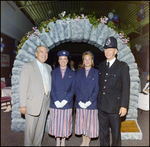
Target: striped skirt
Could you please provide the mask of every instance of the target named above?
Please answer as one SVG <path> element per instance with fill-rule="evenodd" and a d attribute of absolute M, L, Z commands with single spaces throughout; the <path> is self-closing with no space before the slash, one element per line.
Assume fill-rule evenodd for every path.
<path fill-rule="evenodd" d="M 65 137 L 67 138 L 71 135 L 72 131 L 72 109 L 58 109 L 50 108 L 50 115 L 49 119 L 48 132 L 49 134 L 55 136 L 55 138 L 58 137 Z"/>
<path fill-rule="evenodd" d="M 76 113 L 75 128 L 75 134 L 79 135 L 83 134 L 89 137 L 90 138 L 94 138 L 98 137 L 99 133 L 99 129 L 98 116 L 98 111 L 97 109 L 93 110 L 87 109 L 80 109 L 76 108 Z"/>

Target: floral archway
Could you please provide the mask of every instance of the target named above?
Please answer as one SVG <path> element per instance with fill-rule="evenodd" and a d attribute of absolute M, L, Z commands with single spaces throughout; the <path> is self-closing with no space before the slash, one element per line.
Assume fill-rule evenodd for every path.
<path fill-rule="evenodd" d="M 111 22 L 107 24 L 107 17 L 97 19 L 93 23 L 92 20 L 96 19 L 90 15 L 89 17 L 83 15 L 79 16 L 75 16 L 71 17 L 69 15 L 65 17 L 61 13 L 61 19 L 52 18 L 53 20 L 42 22 L 39 29 L 33 27 L 33 31 L 27 33 L 27 35 L 21 40 L 21 44 L 18 47 L 19 50 L 13 65 L 12 72 L 11 82 L 12 86 L 12 98 L 11 102 L 12 106 L 12 110 L 11 119 L 12 117 L 11 126 L 11 131 L 25 131 L 25 119 L 21 116 L 19 102 L 19 95 L 18 90 L 19 78 L 22 67 L 24 63 L 29 62 L 35 60 L 35 54 L 34 54 L 36 47 L 40 45 L 44 45 L 50 50 L 59 44 L 71 41 L 72 42 L 84 42 L 95 46 L 103 52 L 104 41 L 105 43 L 106 38 L 110 36 L 114 36 L 117 40 L 118 44 L 118 49 L 117 58 L 122 61 L 125 61 L 128 65 L 130 69 L 130 97 L 128 115 L 127 113 L 126 119 L 132 119 L 137 120 L 137 113 L 139 86 L 139 73 L 137 67 L 137 63 L 135 63 L 135 59 L 132 53 L 128 43 L 127 44 L 128 39 L 123 38 L 124 33 L 119 33 L 112 27 L 113 23 Z M 48 121 L 47 117 L 46 130 L 48 132 L 48 126 L 47 128 Z M 128 139 L 127 134 L 123 139 Z M 141 137 L 135 137 L 135 139 L 142 138 Z"/>

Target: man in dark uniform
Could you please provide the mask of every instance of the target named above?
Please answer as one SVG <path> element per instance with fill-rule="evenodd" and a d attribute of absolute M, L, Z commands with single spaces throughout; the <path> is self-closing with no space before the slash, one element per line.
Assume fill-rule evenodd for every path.
<path fill-rule="evenodd" d="M 100 141 L 100 146 L 110 146 L 109 131 L 111 127 L 112 139 L 112 146 L 121 146 L 121 117 L 125 116 L 127 113 L 129 103 L 130 87 L 130 83 L 129 68 L 127 64 L 127 63 L 120 61 L 115 57 L 117 53 L 118 49 L 117 48 L 117 42 L 116 38 L 112 37 L 108 37 L 105 42 L 104 49 L 104 55 L 105 53 L 106 60 L 99 64 L 99 84 L 98 105 L 98 111 L 99 121 Z"/>

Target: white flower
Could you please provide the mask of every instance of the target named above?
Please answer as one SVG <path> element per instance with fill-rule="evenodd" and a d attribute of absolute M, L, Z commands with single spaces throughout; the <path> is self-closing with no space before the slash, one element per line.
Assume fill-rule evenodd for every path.
<path fill-rule="evenodd" d="M 66 13 L 66 11 L 65 11 L 60 14 L 64 17 Z"/>
<path fill-rule="evenodd" d="M 86 19 L 87 16 L 84 16 L 84 14 L 81 14 L 82 19 Z"/>
<path fill-rule="evenodd" d="M 80 21 L 80 16 L 77 17 L 77 15 L 75 19 L 76 21 Z"/>

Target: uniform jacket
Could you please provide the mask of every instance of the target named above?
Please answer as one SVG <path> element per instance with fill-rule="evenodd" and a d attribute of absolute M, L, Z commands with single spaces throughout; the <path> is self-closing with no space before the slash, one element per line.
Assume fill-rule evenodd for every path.
<path fill-rule="evenodd" d="M 117 58 L 110 68 L 107 68 L 106 65 L 106 61 L 104 61 L 101 63 L 100 63 L 98 68 L 99 70 L 99 84 L 100 90 L 98 96 L 98 109 L 100 109 L 103 111 L 110 113 L 119 113 L 119 111 L 120 107 L 124 107 L 128 109 L 129 102 L 130 88 L 130 82 L 129 69 L 128 65 L 125 62 L 119 61 Z"/>
<path fill-rule="evenodd" d="M 85 103 L 85 102 L 90 101 L 91 101 L 92 104 L 88 107 L 86 108 L 89 109 L 97 109 L 97 96 L 99 91 L 98 78 L 98 70 L 93 68 L 92 66 L 88 74 L 88 77 L 86 77 L 85 72 L 85 68 L 82 69 L 77 71 L 76 76 L 76 94 L 75 107 L 77 108 L 81 108 L 78 103 L 81 101 Z"/>
<path fill-rule="evenodd" d="M 73 96 L 75 93 L 75 75 L 76 73 L 67 67 L 65 74 L 63 79 L 62 80 L 62 75 L 60 69 L 60 65 L 58 68 L 53 70 L 52 73 L 52 85 L 51 96 L 50 107 L 53 108 L 57 108 L 54 103 L 54 102 L 58 100 L 59 101 L 61 102 L 62 100 L 66 100 L 69 102 L 62 108 L 58 108 L 61 109 L 68 109 L 73 107 Z"/>
<path fill-rule="evenodd" d="M 20 75 L 19 84 L 19 93 L 20 107 L 27 107 L 27 113 L 35 116 L 39 115 L 41 108 L 43 100 L 44 94 L 44 86 L 41 73 L 36 61 L 37 60 L 30 62 L 24 64 L 21 71 Z M 43 64 L 46 64 L 47 71 L 49 76 L 49 86 L 50 84 L 49 93 L 51 90 L 51 69 L 52 71 L 51 66 L 45 63 Z M 50 102 L 50 96 L 47 97 L 48 102 Z M 44 107 L 48 107 L 46 108 L 49 109 L 49 103 Z"/>

